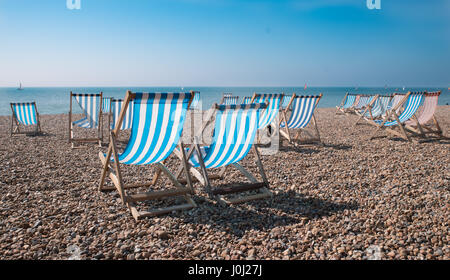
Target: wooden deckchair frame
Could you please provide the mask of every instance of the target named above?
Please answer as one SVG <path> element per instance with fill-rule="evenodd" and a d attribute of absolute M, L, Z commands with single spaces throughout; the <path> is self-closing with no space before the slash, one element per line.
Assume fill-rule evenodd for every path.
<path fill-rule="evenodd" d="M 17 104 L 34 104 L 34 108 L 36 116 L 36 125 L 32 125 L 35 126 L 34 134 L 33 135 L 35 136 L 40 133 L 41 133 L 40 121 L 39 114 L 37 108 L 37 106 L 35 102 L 28 102 L 30 103 L 24 102 L 26 103 L 10 103 L 10 105 L 12 112 L 11 125 L 10 134 L 11 138 L 13 135 L 26 134 L 30 133 L 31 132 L 24 131 L 20 131 L 20 127 L 21 125 L 17 119 L 14 112 L 15 112 L 13 106 Z"/>
<path fill-rule="evenodd" d="M 219 104 L 222 105 L 223 105 L 226 97 L 233 97 L 233 94 L 231 93 L 223 93 L 222 96 L 222 98 Z"/>
<path fill-rule="evenodd" d="M 103 95 L 103 91 L 98 94 L 81 94 L 73 93 L 71 90 L 70 94 L 70 98 L 69 123 L 69 131 L 68 135 L 69 141 L 73 150 L 75 148 L 75 144 L 86 143 L 98 143 L 99 147 L 102 147 L 103 137 L 103 114 L 102 109 Z M 74 126 L 72 120 L 72 101 L 74 96 L 76 96 L 77 95 L 99 95 L 100 97 L 99 112 L 97 130 L 97 137 L 95 138 L 75 138 L 74 135 Z"/>
<path fill-rule="evenodd" d="M 431 119 L 432 121 L 431 125 L 429 120 L 427 124 L 423 123 L 421 124 L 419 121 L 419 117 L 413 119 L 414 123 L 415 123 L 414 126 L 406 124 L 405 125 L 405 130 L 410 133 L 416 134 L 427 139 L 429 134 L 431 134 L 435 136 L 439 139 L 448 138 L 443 135 L 443 132 L 434 114 L 433 115 Z M 433 130 L 433 125 L 437 129 Z M 438 95 L 442 94 L 439 90 Z M 429 93 L 432 94 L 434 93 Z"/>
<path fill-rule="evenodd" d="M 411 142 L 412 140 L 408 134 L 404 123 L 400 123 L 399 116 L 402 113 L 397 114 L 397 110 L 403 106 L 407 101 L 412 92 L 408 92 L 398 104 L 393 108 L 389 111 L 387 116 L 381 124 L 377 124 L 372 119 L 367 121 L 377 127 L 369 139 L 370 140 L 374 139 L 376 134 L 379 130 L 383 129 L 387 132 L 393 135 L 400 137 L 405 140 Z M 397 124 L 391 127 L 384 127 L 385 123 L 391 120 L 392 117 L 397 123 Z M 393 128 L 398 126 L 400 131 L 393 130 Z M 413 114 L 412 118 L 417 121 L 417 117 Z M 419 135 L 416 133 L 410 133 L 416 136 Z"/>
<path fill-rule="evenodd" d="M 210 180 L 218 178 L 209 175 L 203 159 L 199 142 L 199 136 L 201 136 L 206 128 L 212 121 L 219 106 L 218 104 L 214 104 L 213 107 L 203 124 L 201 129 L 195 138 L 194 143 L 190 145 L 187 155 L 184 157 L 182 151 L 188 147 L 183 145 L 176 153 L 183 162 L 189 166 L 189 170 L 192 174 L 203 186 L 211 199 L 217 200 L 219 204 L 224 205 L 240 204 L 245 202 L 267 198 L 273 196 L 269 189 L 269 183 L 266 176 L 258 149 L 256 145 L 252 145 L 252 149 L 256 157 L 256 163 L 262 182 L 257 180 L 251 173 L 238 163 L 234 163 L 229 165 L 234 167 L 244 175 L 252 183 L 236 184 L 228 184 L 220 186 L 213 186 Z M 191 165 L 190 165 L 188 160 L 192 155 L 195 149 L 197 153 L 201 171 L 199 171 Z M 220 168 L 219 178 L 223 178 L 224 175 L 228 166 L 225 166 Z M 259 191 L 259 193 L 251 195 L 242 195 L 242 193 L 249 191 Z M 226 196 L 231 194 L 237 194 L 238 196 L 234 198 L 227 198 Z M 180 168 L 177 173 L 177 178 L 180 176 L 182 169 Z"/>
<path fill-rule="evenodd" d="M 356 100 L 355 98 L 355 103 L 349 108 L 345 110 L 346 115 L 351 114 L 359 115 L 358 114 L 358 110 L 366 109 L 365 108 L 364 106 L 360 108 L 356 108 L 356 107 L 359 103 L 362 97 L 371 97 L 371 95 L 367 94 L 358 94 Z"/>
<path fill-rule="evenodd" d="M 316 97 L 318 96 L 298 96 L 294 93 L 292 96 L 291 100 L 286 108 L 282 113 L 282 118 L 280 121 L 279 125 L 284 122 L 286 127 L 280 129 L 280 135 L 286 138 L 290 144 L 300 144 L 317 143 L 322 144 L 322 143 L 315 116 L 315 111 L 319 102 L 323 96 L 321 92 L 316 101 L 314 110 L 311 121 L 312 124 L 316 133 L 316 137 L 310 134 L 304 128 L 300 128 L 295 137 L 292 137 L 291 129 L 288 126 L 287 116 L 290 107 L 292 103 L 296 97 Z M 307 140 L 303 140 L 300 138 L 302 130 L 303 131 L 313 138 Z"/>
<path fill-rule="evenodd" d="M 336 106 L 337 110 L 336 110 L 335 114 L 339 114 L 339 112 L 344 113 L 344 109 L 343 106 L 345 105 L 347 98 L 350 94 L 347 92 L 345 96 L 341 102 L 339 106 Z"/>
<path fill-rule="evenodd" d="M 368 104 L 362 113 L 356 112 L 356 113 L 359 117 L 357 121 L 355 123 L 353 127 L 353 129 L 356 127 L 361 120 L 366 118 L 365 116 L 367 112 L 369 112 L 370 118 L 370 120 L 374 120 L 374 118 L 372 114 L 372 110 L 377 100 L 378 100 L 380 96 L 378 93 L 373 100 Z"/>
<path fill-rule="evenodd" d="M 121 198 L 123 204 L 127 206 L 135 220 L 138 221 L 146 217 L 152 217 L 170 213 L 174 211 L 191 209 L 198 206 L 190 196 L 194 193 L 191 179 L 185 159 L 183 162 L 183 168 L 185 171 L 187 186 L 184 186 L 170 171 L 164 164 L 164 162 L 154 163 L 158 169 L 155 173 L 151 183 L 145 183 L 130 185 L 125 185 L 122 177 L 116 142 L 120 133 L 120 128 L 130 101 L 136 98 L 136 94 L 129 91 L 127 91 L 122 107 L 116 127 L 110 133 L 110 142 L 106 156 L 101 152 L 98 153 L 103 166 L 102 173 L 100 178 L 99 191 L 106 191 L 117 190 Z M 138 211 L 136 202 L 152 200 L 160 200 L 180 196 L 186 200 L 186 204 L 172 206 L 164 208 L 160 208 L 149 211 Z M 160 177 L 161 173 L 165 175 L 174 184 L 175 188 L 169 190 L 148 192 L 133 194 L 128 194 L 126 190 L 131 189 L 151 186 L 155 185 Z M 106 175 L 112 180 L 114 187 L 108 187 L 104 186 Z M 186 159 L 185 154 L 183 149 L 181 149 L 181 156 Z M 181 139 L 178 147 L 184 147 Z M 193 97 L 192 95 L 188 105 L 189 109 Z M 111 164 L 111 156 L 115 158 Z"/>

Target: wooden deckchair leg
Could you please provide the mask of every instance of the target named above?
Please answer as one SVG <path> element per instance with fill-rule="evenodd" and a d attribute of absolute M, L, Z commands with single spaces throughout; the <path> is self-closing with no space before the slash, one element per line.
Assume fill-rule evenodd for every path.
<path fill-rule="evenodd" d="M 103 190 L 103 188 L 105 180 L 107 174 L 109 169 L 109 165 L 112 153 L 112 147 L 110 143 L 110 147 L 108 149 L 107 156 L 106 154 L 105 162 L 103 167 L 98 190 L 101 191 Z M 101 156 L 103 156 L 102 154 Z"/>
<path fill-rule="evenodd" d="M 433 118 L 432 118 L 435 125 L 437 129 L 437 134 L 441 136 L 443 135 L 443 132 L 435 116 L 433 114 Z"/>
<path fill-rule="evenodd" d="M 116 174 L 118 181 L 116 186 L 121 197 L 123 204 L 126 204 L 127 202 L 126 200 L 124 186 L 120 169 L 118 156 L 115 138 L 115 134 L 113 131 L 111 134 L 111 144 L 112 152 L 114 159 L 114 166 Z"/>
<path fill-rule="evenodd" d="M 191 189 L 191 193 L 194 194 L 194 191 L 190 174 L 189 169 L 189 165 L 184 148 L 184 146 L 180 141 L 179 147 L 181 152 L 183 165 L 184 167 L 186 179 L 188 187 L 189 188 Z"/>
<path fill-rule="evenodd" d="M 160 168 L 158 168 L 155 172 L 154 176 L 152 180 L 152 185 L 156 185 L 157 182 L 160 177 L 161 172 L 162 172 Z M 164 160 L 160 163 L 165 164 L 165 161 L 167 160 Z"/>
<path fill-rule="evenodd" d="M 400 121 L 396 113 L 394 111 L 394 117 L 397 122 L 404 137 L 403 138 L 408 141 L 410 141 L 410 139 L 404 127 L 403 128 L 403 124 Z"/>
<path fill-rule="evenodd" d="M 317 138 L 317 140 L 320 142 L 318 143 L 322 143 L 320 134 L 318 128 L 316 118 L 315 119 L 315 114 L 313 114 L 312 118 L 314 127 L 316 132 Z"/>
<path fill-rule="evenodd" d="M 212 195 L 211 190 L 211 185 L 209 179 L 207 170 L 202 156 L 201 155 L 201 150 L 199 144 L 197 144 L 199 143 L 195 144 L 195 148 L 198 154 L 199 164 L 202 171 L 204 181 L 204 185 L 207 192 L 210 196 Z"/>

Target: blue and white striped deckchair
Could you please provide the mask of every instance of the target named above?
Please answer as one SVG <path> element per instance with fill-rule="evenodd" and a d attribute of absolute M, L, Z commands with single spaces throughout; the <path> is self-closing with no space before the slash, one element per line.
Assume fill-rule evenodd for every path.
<path fill-rule="evenodd" d="M 123 99 L 112 99 L 111 102 L 111 112 L 112 122 L 108 122 L 110 123 L 110 129 L 115 129 L 116 124 L 119 118 L 120 113 L 122 109 L 123 103 Z M 120 130 L 124 130 L 131 129 L 132 125 L 133 109 L 133 101 L 130 101 L 129 106 L 124 116 Z"/>
<path fill-rule="evenodd" d="M 182 147 L 180 140 L 187 111 L 193 97 L 192 93 L 133 93 L 128 91 L 124 100 L 121 112 L 115 128 L 111 134 L 111 139 L 107 154 L 99 153 L 100 160 L 104 164 L 99 187 L 99 191 L 112 190 L 104 186 L 106 175 L 108 174 L 115 186 L 119 193 L 124 204 L 128 206 L 134 218 L 138 220 L 147 216 L 153 216 L 196 207 L 195 203 L 190 197 L 193 191 L 186 160 L 184 163 L 187 186 L 182 185 L 164 164 L 165 159 L 172 153 L 178 144 Z M 120 169 L 122 164 L 127 165 L 146 165 L 155 164 L 159 169 L 154 178 L 152 184 L 124 185 Z M 186 204 L 157 209 L 152 211 L 137 211 L 137 202 L 167 198 L 181 195 L 186 200 Z M 131 135 L 127 145 L 122 153 L 117 152 L 116 141 L 119 135 L 121 126 L 127 111 L 131 106 L 133 111 L 132 120 Z M 134 194 L 127 194 L 125 189 L 144 187 L 156 184 L 161 172 L 166 175 L 174 185 L 175 189 Z"/>
<path fill-rule="evenodd" d="M 366 108 L 366 106 L 368 106 L 373 99 L 373 97 L 372 96 L 364 95 L 360 95 L 359 99 L 357 99 L 357 103 L 349 110 L 347 110 L 348 112 L 358 114 L 358 110 L 360 111 Z"/>
<path fill-rule="evenodd" d="M 285 109 L 288 107 L 291 107 L 289 106 L 292 98 L 292 95 L 284 95 L 283 99 L 282 108 Z"/>
<path fill-rule="evenodd" d="M 252 102 L 252 98 L 254 97 L 243 97 L 242 103 L 243 105 L 247 104 L 251 104 Z"/>
<path fill-rule="evenodd" d="M 109 114 L 111 111 L 111 102 L 113 98 L 109 97 L 105 97 L 103 98 L 102 99 L 102 113 L 105 114 Z"/>
<path fill-rule="evenodd" d="M 424 98 L 425 93 L 421 92 L 414 93 L 410 91 L 396 106 L 389 111 L 387 117 L 383 120 L 379 120 L 371 121 L 378 127 L 369 139 L 373 139 L 375 135 L 380 129 L 384 128 L 388 132 L 401 137 L 406 140 L 410 141 L 411 140 L 406 131 L 404 125 L 404 123 L 414 117 L 415 117 L 415 114 L 422 103 Z M 404 104 L 406 104 L 402 112 L 398 115 L 398 109 Z M 398 126 L 400 129 L 400 133 L 390 128 L 395 126 Z"/>
<path fill-rule="evenodd" d="M 97 142 L 101 148 L 101 143 L 103 139 L 102 111 L 102 103 L 103 99 L 102 97 L 103 93 L 97 94 L 80 94 L 71 92 L 70 95 L 69 127 L 69 142 L 72 143 L 72 149 L 75 143 L 92 142 Z M 97 128 L 98 134 L 96 138 L 74 138 L 74 126 L 77 126 L 81 128 L 92 129 Z M 83 117 L 80 119 L 72 122 L 72 103 L 73 97 L 80 107 L 83 113 Z"/>
<path fill-rule="evenodd" d="M 269 126 L 274 120 L 278 114 L 281 106 L 284 95 L 282 94 L 255 94 L 253 98 L 252 103 L 264 103 L 268 104 L 267 108 L 265 109 L 259 119 L 258 128 L 259 129 L 263 129 Z"/>
<path fill-rule="evenodd" d="M 229 105 L 213 105 L 213 112 L 204 124 L 200 132 L 201 135 L 212 119 L 215 112 L 215 127 L 212 145 L 205 147 L 200 147 L 198 142 L 193 144 L 187 151 L 192 174 L 203 184 L 210 195 L 218 199 L 221 204 L 237 204 L 252 200 L 266 198 L 272 195 L 268 189 L 269 186 L 257 148 L 254 144 L 256 133 L 258 129 L 259 116 L 262 109 L 267 108 L 265 103 L 253 104 Z M 208 176 L 207 169 L 216 168 L 221 168 L 232 165 L 243 174 L 251 183 L 242 184 L 223 187 L 213 188 L 210 183 L 211 176 Z M 252 174 L 238 163 L 245 158 L 253 147 L 257 160 L 257 164 L 262 181 L 258 181 Z M 242 193 L 259 190 L 259 193 L 251 195 L 241 196 L 231 199 L 224 198 L 225 195 Z M 200 168 L 203 172 L 201 173 L 194 168 Z"/>
<path fill-rule="evenodd" d="M 392 98 L 392 96 L 379 96 L 376 101 L 374 106 L 369 108 L 369 112 L 368 110 L 364 115 L 364 117 L 372 119 L 378 118 L 379 117 L 386 113 L 387 110 L 390 102 Z"/>
<path fill-rule="evenodd" d="M 12 114 L 11 125 L 11 130 L 10 135 L 26 133 L 27 132 L 20 132 L 20 125 L 25 126 L 35 126 L 34 134 L 41 132 L 40 124 L 39 120 L 39 116 L 35 102 L 28 103 L 11 103 Z"/>
<path fill-rule="evenodd" d="M 320 136 L 314 114 L 316 107 L 323 95 L 321 94 L 317 96 L 298 96 L 294 94 L 291 101 L 292 105 L 292 111 L 289 119 L 287 122 L 287 114 L 288 110 L 283 111 L 283 119 L 279 126 L 285 130 L 280 130 L 280 134 L 285 137 L 291 144 L 294 140 L 302 142 L 307 142 L 305 141 L 301 141 L 300 138 L 301 130 L 307 127 L 312 119 L 317 136 L 314 138 L 307 141 L 310 142 L 316 141 L 320 142 Z M 300 129 L 295 138 L 291 136 L 291 129 Z"/>
<path fill-rule="evenodd" d="M 376 95 L 370 104 L 365 109 L 359 113 L 357 114 L 360 116 L 356 122 L 354 126 L 355 127 L 362 119 L 369 120 L 373 120 L 380 117 L 384 114 L 386 113 L 389 104 L 391 99 L 392 99 L 392 96 L 382 96 Z"/>
<path fill-rule="evenodd" d="M 345 113 L 354 106 L 357 101 L 357 95 L 347 93 L 339 106 L 336 106 L 337 110 L 336 113 L 340 112 Z"/>
<path fill-rule="evenodd" d="M 366 97 L 364 97 L 362 102 L 366 103 L 361 108 L 357 109 L 355 109 L 355 113 L 359 116 L 364 116 L 369 110 L 369 109 L 373 107 L 377 100 L 379 96 L 380 95 L 374 95 Z"/>
<path fill-rule="evenodd" d="M 237 105 L 239 97 L 237 96 L 224 96 L 222 99 L 221 105 Z"/>
<path fill-rule="evenodd" d="M 196 91 L 193 91 L 190 93 L 194 94 L 194 97 L 189 108 L 194 110 L 198 110 L 199 109 L 200 97 L 200 92 Z"/>

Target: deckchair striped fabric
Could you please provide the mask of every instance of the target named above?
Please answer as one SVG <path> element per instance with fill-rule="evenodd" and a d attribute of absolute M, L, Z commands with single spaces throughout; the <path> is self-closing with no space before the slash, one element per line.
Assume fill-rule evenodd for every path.
<path fill-rule="evenodd" d="M 421 104 L 423 100 L 424 96 L 424 93 L 411 93 L 409 97 L 408 98 L 405 108 L 398 118 L 401 124 L 408 120 L 414 115 Z M 375 120 L 375 124 L 376 123 L 380 125 L 382 124 L 386 127 L 397 125 L 399 124 L 396 120 L 390 121 L 388 121 L 383 124 L 384 121 L 385 120 Z"/>
<path fill-rule="evenodd" d="M 116 124 L 122 109 L 123 103 L 124 101 L 121 99 L 112 99 L 111 102 L 112 121 L 111 125 L 111 129 L 115 129 Z M 120 128 L 122 130 L 131 129 L 132 125 L 133 109 L 133 101 L 130 101 L 128 107 Z"/>
<path fill-rule="evenodd" d="M 131 135 L 128 144 L 123 153 L 119 155 L 119 162 L 124 164 L 135 165 L 144 165 L 161 162 L 170 155 L 178 143 L 182 132 L 186 114 L 191 97 L 191 93 L 135 93 L 135 97 L 133 105 L 133 117 Z"/>
<path fill-rule="evenodd" d="M 387 110 L 390 102 L 392 98 L 392 96 L 379 96 L 371 110 L 371 112 L 367 111 L 364 116 L 367 117 L 371 117 L 375 118 L 380 116 L 384 114 Z"/>
<path fill-rule="evenodd" d="M 244 104 L 250 104 L 252 100 L 252 97 L 244 97 L 242 101 L 242 104 L 246 105 Z"/>
<path fill-rule="evenodd" d="M 199 106 L 200 98 L 200 92 L 192 92 L 194 95 L 194 97 L 192 101 L 190 106 L 188 107 L 191 109 L 195 109 L 195 110 L 199 109 L 198 106 Z"/>
<path fill-rule="evenodd" d="M 267 107 L 263 112 L 259 119 L 258 128 L 258 129 L 262 129 L 265 128 L 272 123 L 279 112 L 281 103 L 283 98 L 283 94 L 264 94 L 260 95 L 256 95 L 254 103 L 268 103 Z"/>
<path fill-rule="evenodd" d="M 76 100 L 83 112 L 84 118 L 73 122 L 73 124 L 83 128 L 97 128 L 98 122 L 100 112 L 101 94 L 73 94 Z"/>
<path fill-rule="evenodd" d="M 102 98 L 102 112 L 108 114 L 110 112 L 111 108 L 111 104 L 112 98 L 108 97 L 104 97 L 106 98 Z"/>
<path fill-rule="evenodd" d="M 365 107 L 369 104 L 370 104 L 371 100 L 373 100 L 374 97 L 368 96 L 360 96 L 360 97 L 357 104 L 354 108 L 357 109 L 361 109 Z"/>
<path fill-rule="evenodd" d="M 290 101 L 291 101 L 292 97 L 292 95 L 285 95 L 283 98 L 282 107 L 285 108 L 288 106 Z"/>
<path fill-rule="evenodd" d="M 259 120 L 259 113 L 260 109 L 265 108 L 267 104 L 259 104 L 254 103 L 245 105 L 219 105 L 217 109 L 213 142 L 211 146 L 201 148 L 202 157 L 206 168 L 216 168 L 239 162 L 246 156 L 253 145 L 257 129 L 257 125 Z M 197 153 L 195 151 L 189 160 L 191 165 L 195 167 L 200 167 Z"/>
<path fill-rule="evenodd" d="M 38 121 L 37 119 L 36 110 L 36 105 L 33 101 L 33 103 L 11 103 L 11 107 L 12 107 L 15 119 L 21 124 L 27 126 L 32 125 L 36 125 Z"/>
<path fill-rule="evenodd" d="M 391 101 L 391 102 L 388 107 L 388 111 L 389 110 L 396 107 L 403 99 L 405 95 L 406 94 L 394 94 L 394 96 Z M 400 107 L 397 111 L 397 112 L 400 111 L 401 108 Z"/>
<path fill-rule="evenodd" d="M 223 101 L 221 105 L 237 105 L 239 97 L 237 96 L 224 96 Z"/>
<path fill-rule="evenodd" d="M 417 119 L 419 123 L 419 124 L 423 125 L 429 122 L 433 117 L 438 104 L 438 99 L 441 93 L 442 92 L 434 92 L 432 93 L 425 93 L 423 104 L 420 111 L 418 111 L 418 115 L 419 115 Z M 415 126 L 416 122 L 412 120 L 408 120 L 405 125 L 410 125 Z"/>
<path fill-rule="evenodd" d="M 305 128 L 310 122 L 314 112 L 317 102 L 317 100 L 321 98 L 320 96 L 298 96 L 293 100 L 292 105 L 292 112 L 289 120 L 287 123 L 288 128 L 294 128 L 292 129 L 301 128 Z M 280 124 L 280 127 L 284 128 L 285 124 L 284 122 Z"/>
<path fill-rule="evenodd" d="M 348 95 L 344 105 L 343 108 L 343 109 L 347 109 L 351 107 L 355 104 L 356 98 L 358 96 L 354 95 Z"/>

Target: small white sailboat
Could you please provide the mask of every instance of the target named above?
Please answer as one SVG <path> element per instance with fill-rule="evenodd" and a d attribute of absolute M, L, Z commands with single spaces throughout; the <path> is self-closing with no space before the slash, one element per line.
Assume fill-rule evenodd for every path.
<path fill-rule="evenodd" d="M 18 89 L 17 87 L 17 90 L 24 90 L 24 87 L 23 89 L 21 82 Z"/>

